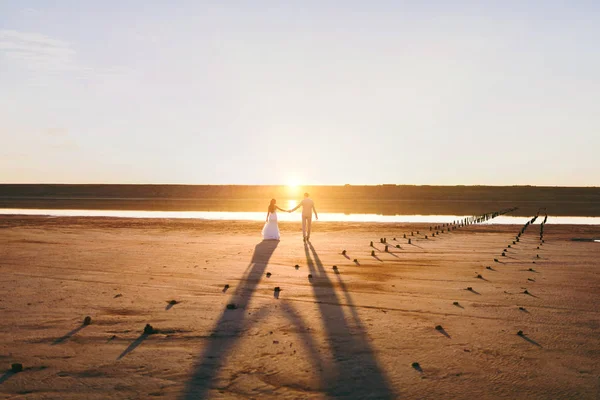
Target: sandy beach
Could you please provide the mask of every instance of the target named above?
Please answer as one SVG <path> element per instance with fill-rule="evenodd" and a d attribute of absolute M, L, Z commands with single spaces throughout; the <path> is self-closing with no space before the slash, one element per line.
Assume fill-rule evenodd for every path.
<path fill-rule="evenodd" d="M 501 398 L 514 399 L 600 399 L 600 243 L 570 240 L 574 238 L 600 238 L 600 226 L 552 225 L 552 215 L 544 228 L 544 243 L 539 243 L 540 221 L 530 226 L 517 244 L 512 244 L 522 225 L 473 225 L 432 236 L 427 224 L 314 223 L 311 244 L 303 245 L 300 223 L 281 223 L 282 241 L 261 242 L 261 222 L 22 217 L 0 217 L 0 397 L 11 399 L 253 398 L 260 399 L 348 398 L 457 399 Z M 23 363 L 23 372 L 9 371 L 12 363 Z M 388 253 L 378 239 L 387 237 Z M 157 332 L 142 333 L 147 323 Z M 83 325 L 84 317 L 91 316 L 91 324 Z"/>

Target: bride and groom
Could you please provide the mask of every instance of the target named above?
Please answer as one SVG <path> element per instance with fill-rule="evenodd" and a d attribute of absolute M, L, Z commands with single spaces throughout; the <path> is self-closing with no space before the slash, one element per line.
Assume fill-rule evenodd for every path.
<path fill-rule="evenodd" d="M 309 193 L 304 193 L 304 199 L 294 208 L 290 210 L 284 210 L 276 205 L 276 200 L 272 199 L 268 208 L 266 222 L 262 232 L 263 240 L 279 240 L 280 236 L 277 219 L 277 210 L 290 213 L 302 207 L 302 224 L 303 240 L 307 242 L 310 238 L 312 215 L 313 211 L 316 219 L 318 220 L 318 217 L 316 209 L 314 205 L 314 201 L 310 198 Z"/>

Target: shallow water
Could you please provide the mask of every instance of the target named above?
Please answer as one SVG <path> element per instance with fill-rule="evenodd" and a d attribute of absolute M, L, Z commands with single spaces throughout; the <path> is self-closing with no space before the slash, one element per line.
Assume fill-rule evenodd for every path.
<path fill-rule="evenodd" d="M 144 218 L 164 218 L 187 219 L 224 220 L 263 221 L 267 217 L 265 212 L 224 212 L 202 211 L 141 211 L 119 210 L 74 210 L 32 209 L 0 209 L 0 215 L 40 215 L 54 217 L 65 216 L 88 217 Z M 459 215 L 396 215 L 362 214 L 322 213 L 319 217 L 319 221 L 332 222 L 373 222 L 396 223 L 447 223 L 463 219 L 471 216 Z M 548 216 L 548 223 L 555 224 L 600 225 L 600 217 L 556 217 Z M 485 223 L 490 224 L 523 224 L 531 218 L 523 217 L 500 216 Z M 277 217 L 281 221 L 300 221 L 300 212 L 290 213 L 280 212 Z M 537 223 L 541 222 L 542 218 L 538 218 Z"/>

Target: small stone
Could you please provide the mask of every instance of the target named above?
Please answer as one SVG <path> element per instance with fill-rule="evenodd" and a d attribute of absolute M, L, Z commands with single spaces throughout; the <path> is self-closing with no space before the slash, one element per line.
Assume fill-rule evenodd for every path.
<path fill-rule="evenodd" d="M 312 274 L 308 274 L 308 279 L 312 279 L 313 277 L 313 275 Z"/>
<path fill-rule="evenodd" d="M 266 275 L 267 279 L 268 278 L 272 275 L 270 272 L 267 272 Z"/>
<path fill-rule="evenodd" d="M 534 272 L 536 271 L 532 268 L 527 269 L 532 272 Z"/>
<path fill-rule="evenodd" d="M 274 290 L 276 292 L 280 292 L 281 290 L 281 288 L 279 287 L 275 287 Z"/>
<path fill-rule="evenodd" d="M 408 240 L 408 244 L 411 244 L 411 240 L 410 237 Z"/>
<path fill-rule="evenodd" d="M 229 289 L 230 285 L 229 284 L 225 284 L 224 287 L 225 289 Z"/>
<path fill-rule="evenodd" d="M 419 363 L 417 362 L 413 362 L 411 365 L 412 367 L 416 369 L 420 369 L 421 368 Z"/>
<path fill-rule="evenodd" d="M 338 268 L 335 264 L 332 268 L 334 270 L 338 270 Z"/>
<path fill-rule="evenodd" d="M 443 330 L 443 327 L 440 325 L 436 325 L 435 328 L 436 330 L 441 331 Z"/>
<path fill-rule="evenodd" d="M 174 300 L 170 300 L 168 303 L 168 304 L 173 305 L 179 304 L 178 303 L 178 301 Z"/>
<path fill-rule="evenodd" d="M 471 291 L 473 290 L 472 287 L 467 287 L 466 290 Z"/>
<path fill-rule="evenodd" d="M 523 307 L 519 307 L 519 310 L 524 311 L 525 311 L 525 308 Z"/>
<path fill-rule="evenodd" d="M 530 294 L 526 288 L 523 292 L 523 294 Z"/>
<path fill-rule="evenodd" d="M 232 310 L 237 309 L 237 305 L 233 303 L 228 303 L 230 304 L 227 304 L 226 308 L 230 310 Z"/>
<path fill-rule="evenodd" d="M 428 239 L 428 237 L 429 236 L 425 235 L 425 239 Z"/>
<path fill-rule="evenodd" d="M 499 262 L 498 259 L 494 258 L 494 262 Z"/>
<path fill-rule="evenodd" d="M 83 325 L 87 325 L 86 326 L 91 324 L 91 320 L 92 321 L 90 316 L 87 316 L 84 318 Z"/>
<path fill-rule="evenodd" d="M 389 249 L 387 245 L 386 245 L 384 250 L 385 252 L 389 252 Z"/>
<path fill-rule="evenodd" d="M 297 264 L 293 267 L 295 267 L 295 269 L 299 269 L 301 267 Z"/>
<path fill-rule="evenodd" d="M 371 256 L 375 256 L 375 252 L 373 249 L 371 252 Z"/>
<path fill-rule="evenodd" d="M 524 334 L 522 330 L 519 330 L 517 333 L 517 335 L 522 336 L 524 336 Z"/>
<path fill-rule="evenodd" d="M 157 330 L 153 328 L 150 324 L 146 324 L 146 325 L 143 330 L 144 334 L 154 334 L 158 332 Z"/>
<path fill-rule="evenodd" d="M 458 301 L 454 301 L 453 304 L 453 305 L 458 306 L 459 306 L 459 302 Z"/>
<path fill-rule="evenodd" d="M 511 245 L 508 245 L 508 248 L 511 248 Z"/>
<path fill-rule="evenodd" d="M 371 248 L 373 245 L 373 241 L 371 241 L 370 244 Z"/>
<path fill-rule="evenodd" d="M 353 261 L 354 263 L 358 263 L 358 259 L 354 259 Z"/>
<path fill-rule="evenodd" d="M 492 267 L 490 266 L 486 266 L 486 269 L 491 270 L 492 270 Z"/>
<path fill-rule="evenodd" d="M 505 256 L 505 254 L 506 253 L 502 252 L 501 256 Z"/>
<path fill-rule="evenodd" d="M 481 274 L 477 274 L 477 278 L 479 279 L 483 279 L 482 275 Z"/>
<path fill-rule="evenodd" d="M 402 247 L 398 244 L 394 247 L 399 248 L 400 248 Z"/>
<path fill-rule="evenodd" d="M 343 250 L 342 253 L 342 255 L 346 255 L 346 250 Z"/>
<path fill-rule="evenodd" d="M 13 363 L 11 366 L 11 371 L 14 373 L 18 373 L 23 371 L 23 365 L 20 363 Z"/>

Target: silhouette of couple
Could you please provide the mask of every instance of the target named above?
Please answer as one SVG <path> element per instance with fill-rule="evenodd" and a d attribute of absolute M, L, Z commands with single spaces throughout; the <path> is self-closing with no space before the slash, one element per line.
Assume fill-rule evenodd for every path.
<path fill-rule="evenodd" d="M 303 241 L 309 241 L 310 239 L 312 216 L 314 211 L 315 218 L 318 220 L 317 211 L 314 204 L 314 201 L 310 198 L 309 193 L 304 193 L 304 199 L 294 208 L 290 210 L 286 210 L 282 209 L 276 205 L 276 199 L 272 199 L 269 203 L 265 226 L 262 231 L 263 240 L 280 240 L 280 235 L 278 225 L 277 210 L 290 213 L 302 207 L 302 223 Z"/>

